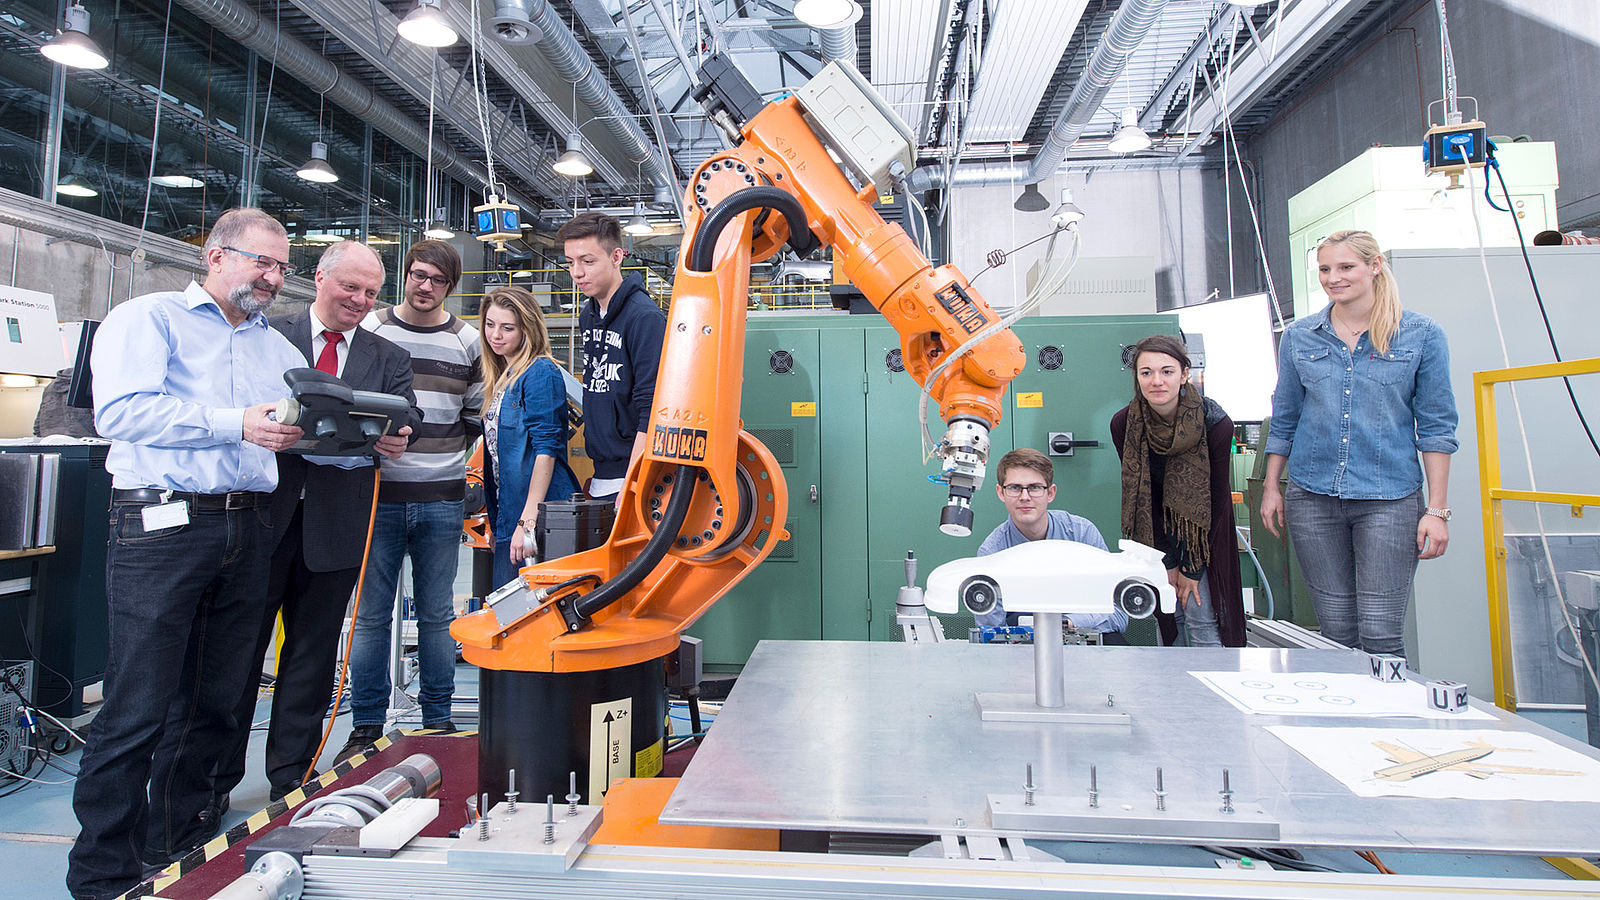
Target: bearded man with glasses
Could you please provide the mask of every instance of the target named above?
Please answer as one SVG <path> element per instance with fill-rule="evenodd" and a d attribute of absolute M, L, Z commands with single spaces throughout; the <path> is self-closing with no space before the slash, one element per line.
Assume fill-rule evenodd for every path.
<path fill-rule="evenodd" d="M 404 302 L 369 314 L 362 326 L 411 353 L 415 397 L 423 417 L 403 457 L 382 460 L 378 510 L 351 653 L 352 734 L 337 758 L 348 758 L 382 736 L 390 701 L 390 631 L 397 584 L 403 559 L 409 554 L 412 564 L 411 594 L 416 608 L 421 708 L 424 728 L 455 731 L 451 716 L 456 656 L 455 643 L 449 634 L 462 529 L 466 450 L 481 432 L 482 386 L 479 331 L 445 309 L 444 302 L 461 277 L 461 260 L 455 248 L 441 240 L 425 240 L 410 246 L 399 269 Z"/>
<path fill-rule="evenodd" d="M 282 373 L 305 364 L 300 352 L 262 316 L 282 290 L 289 247 L 283 226 L 259 209 L 235 209 L 215 220 L 202 251 L 205 279 L 180 291 L 150 293 L 115 305 L 97 332 L 92 354 L 96 430 L 112 442 L 105 462 L 112 481 L 106 587 L 109 645 L 102 706 L 88 735 L 72 802 L 81 830 L 68 856 L 67 887 L 77 900 L 109 900 L 140 884 L 148 867 L 164 867 L 210 839 L 219 830 L 221 811 L 213 803 L 210 773 L 237 726 L 235 708 L 254 660 L 240 649 L 252 647 L 266 602 L 271 539 L 269 502 L 279 478 L 275 455 L 300 439 L 301 428 L 277 424 L 270 415 L 288 391 Z"/>
<path fill-rule="evenodd" d="M 996 494 L 1007 510 L 1008 519 L 992 531 L 979 547 L 976 556 L 986 556 L 1029 541 L 1042 540 L 1064 540 L 1080 542 L 1104 550 L 1108 548 L 1099 530 L 1087 519 L 1062 510 L 1048 509 L 1057 495 L 1057 487 L 1053 482 L 1053 464 L 1047 455 L 1030 448 L 1019 448 L 1003 455 L 996 467 Z M 1073 614 L 1067 623 L 1077 629 L 1099 631 L 1105 644 L 1127 644 L 1122 632 L 1128 624 L 1127 615 L 1115 610 L 1108 614 Z M 997 627 L 1017 624 L 1018 614 L 1008 614 L 998 602 L 991 612 L 975 617 L 979 627 Z"/>

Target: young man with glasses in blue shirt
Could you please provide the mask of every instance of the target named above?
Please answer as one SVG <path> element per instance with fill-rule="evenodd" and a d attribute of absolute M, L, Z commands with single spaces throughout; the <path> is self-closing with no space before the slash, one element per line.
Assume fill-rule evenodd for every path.
<path fill-rule="evenodd" d="M 370 314 L 362 325 L 411 353 L 415 397 L 423 419 L 403 457 L 382 460 L 377 517 L 351 652 L 352 733 L 338 759 L 357 753 L 382 735 L 390 700 L 390 632 L 397 582 L 405 555 L 412 560 L 412 593 L 417 615 L 420 698 L 424 728 L 455 731 L 451 718 L 456 650 L 448 629 L 454 617 L 454 589 L 462 530 L 466 451 L 481 431 L 482 388 L 479 332 L 443 306 L 462 274 L 458 252 L 444 241 L 424 240 L 409 247 L 399 271 L 404 302 Z"/>
<path fill-rule="evenodd" d="M 1008 512 L 1008 519 L 992 531 L 979 547 L 976 556 L 987 556 L 1029 541 L 1042 540 L 1063 540 L 1080 542 L 1104 550 L 1108 548 L 1096 526 L 1087 519 L 1062 510 L 1048 509 L 1057 495 L 1057 487 L 1053 482 L 1053 464 L 1047 455 L 1031 448 L 1021 448 L 1006 453 L 996 466 L 996 493 Z M 1106 644 L 1127 644 L 1121 633 L 1128 624 L 1127 616 L 1118 610 L 1107 614 L 1075 614 L 1068 619 L 1075 629 L 1099 631 Z M 1008 614 L 998 602 L 993 610 L 975 618 L 979 627 L 996 627 L 1017 623 L 1017 613 Z"/>

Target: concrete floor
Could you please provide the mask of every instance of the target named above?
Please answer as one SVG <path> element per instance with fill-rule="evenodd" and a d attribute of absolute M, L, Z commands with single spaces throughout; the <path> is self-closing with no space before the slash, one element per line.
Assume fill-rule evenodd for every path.
<path fill-rule="evenodd" d="M 0 870 L 5 872 L 8 886 L 1 894 L 32 900 L 71 900 L 64 883 L 67 866 L 67 853 L 79 829 L 71 807 L 72 786 L 68 775 L 51 768 L 39 779 L 66 783 L 32 786 L 0 800 Z M 270 694 L 263 694 L 256 713 L 257 726 L 252 733 L 245 779 L 230 795 L 230 811 L 224 818 L 223 831 L 269 805 L 268 784 L 261 767 L 265 738 L 265 723 L 270 713 Z M 460 663 L 457 669 L 457 725 L 464 729 L 476 727 L 477 668 Z M 317 768 L 324 771 L 350 735 L 350 718 L 347 706 L 337 719 Z M 75 768 L 82 751 L 80 747 L 59 758 Z M 393 727 L 420 728 L 420 721 L 401 722 Z"/>

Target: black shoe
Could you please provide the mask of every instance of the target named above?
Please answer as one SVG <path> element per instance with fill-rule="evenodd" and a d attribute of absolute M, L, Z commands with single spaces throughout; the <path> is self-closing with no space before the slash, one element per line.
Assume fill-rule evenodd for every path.
<path fill-rule="evenodd" d="M 269 790 L 269 801 L 275 802 L 282 799 L 292 792 L 308 786 L 313 786 L 313 790 L 307 793 L 313 793 L 316 780 L 320 777 L 320 773 L 313 771 L 308 779 L 297 781 L 281 785 L 272 785 Z"/>
<path fill-rule="evenodd" d="M 423 730 L 432 731 L 446 734 L 458 732 L 453 722 L 448 720 L 436 723 L 423 723 Z"/>
<path fill-rule="evenodd" d="M 358 725 L 353 727 L 347 742 L 334 759 L 334 766 L 364 751 L 383 736 L 383 725 Z"/>
<path fill-rule="evenodd" d="M 178 843 L 178 849 L 166 853 L 147 847 L 141 855 L 141 861 L 145 868 L 144 879 L 148 880 L 153 874 L 186 857 L 202 847 L 220 833 L 222 819 L 230 807 L 229 794 L 213 795 L 210 803 L 197 815 L 194 823 Z"/>

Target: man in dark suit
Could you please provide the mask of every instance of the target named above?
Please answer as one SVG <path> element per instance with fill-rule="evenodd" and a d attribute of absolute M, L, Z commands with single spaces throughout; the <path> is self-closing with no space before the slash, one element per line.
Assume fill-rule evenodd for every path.
<path fill-rule="evenodd" d="M 259 688 L 260 669 L 281 609 L 285 634 L 281 643 L 265 757 L 271 799 L 276 800 L 300 786 L 303 774 L 313 765 L 333 687 L 338 642 L 349 599 L 358 580 L 374 491 L 373 461 L 365 458 L 325 458 L 278 454 L 279 484 L 270 502 L 274 546 L 267 602 L 254 655 L 254 673 L 237 708 L 239 728 L 233 744 L 218 764 L 213 783 L 213 805 L 225 810 L 228 794 L 244 776 L 246 751 Z M 396 434 L 379 439 L 375 449 L 388 458 L 399 458 L 421 416 L 414 399 L 412 362 L 406 350 L 358 326 L 373 307 L 386 275 L 378 256 L 363 244 L 347 241 L 329 246 L 320 259 L 315 273 L 316 295 L 310 309 L 271 321 L 317 369 L 337 375 L 354 389 L 404 396 L 413 405 L 409 423 Z"/>

